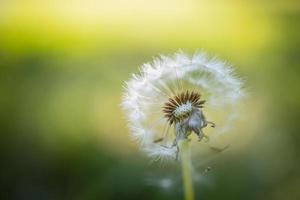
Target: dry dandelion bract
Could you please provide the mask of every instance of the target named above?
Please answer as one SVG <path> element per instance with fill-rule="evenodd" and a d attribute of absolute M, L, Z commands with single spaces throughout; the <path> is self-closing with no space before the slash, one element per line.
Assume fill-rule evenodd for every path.
<path fill-rule="evenodd" d="M 169 98 L 168 102 L 165 103 L 163 107 L 163 111 L 171 126 L 174 122 L 178 122 L 191 114 L 193 107 L 196 108 L 202 108 L 204 103 L 205 103 L 205 99 L 200 101 L 200 94 L 192 91 L 190 94 L 188 90 L 186 92 L 182 92 L 172 98 Z"/>

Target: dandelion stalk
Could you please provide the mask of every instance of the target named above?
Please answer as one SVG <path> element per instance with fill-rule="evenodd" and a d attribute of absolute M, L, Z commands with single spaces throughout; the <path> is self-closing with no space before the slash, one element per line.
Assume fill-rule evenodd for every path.
<path fill-rule="evenodd" d="M 179 141 L 180 157 L 181 157 L 182 173 L 184 189 L 185 200 L 194 200 L 194 193 L 192 175 L 192 170 L 191 159 L 189 143 L 188 139 L 183 139 Z"/>

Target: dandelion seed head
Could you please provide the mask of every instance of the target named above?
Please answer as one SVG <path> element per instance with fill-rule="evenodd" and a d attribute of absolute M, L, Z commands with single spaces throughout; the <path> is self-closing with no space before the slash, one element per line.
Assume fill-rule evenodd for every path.
<path fill-rule="evenodd" d="M 228 64 L 215 58 L 211 58 L 203 52 L 196 53 L 191 57 L 180 51 L 173 56 L 162 56 L 155 58 L 153 62 L 142 65 L 139 73 L 133 74 L 131 79 L 125 83 L 122 106 L 125 111 L 130 129 L 131 134 L 133 138 L 140 142 L 141 149 L 147 153 L 150 157 L 157 159 L 174 158 L 176 154 L 176 148 L 169 148 L 172 144 L 176 128 L 173 124 L 186 122 L 188 124 L 193 124 L 197 116 L 193 116 L 196 112 L 200 117 L 204 103 L 207 109 L 222 111 L 226 112 L 226 119 L 223 124 L 219 124 L 212 134 L 216 136 L 230 131 L 231 121 L 236 119 L 237 114 L 234 108 L 244 95 L 243 88 L 243 81 L 235 75 L 233 68 Z M 155 139 L 163 137 L 163 141 L 156 144 Z"/>

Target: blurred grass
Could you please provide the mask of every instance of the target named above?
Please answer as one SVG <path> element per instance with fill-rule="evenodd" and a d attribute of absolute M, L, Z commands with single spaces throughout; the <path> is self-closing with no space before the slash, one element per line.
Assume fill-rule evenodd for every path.
<path fill-rule="evenodd" d="M 232 62 L 241 76 L 245 77 L 250 95 L 245 115 L 250 119 L 239 128 L 241 136 L 235 139 L 235 146 L 230 153 L 212 164 L 215 169 L 196 186 L 196 192 L 206 199 L 299 199 L 299 161 L 297 157 L 299 150 L 298 118 L 300 113 L 299 92 L 299 59 L 300 47 L 299 30 L 300 8 L 298 2 L 264 1 L 241 2 L 237 1 L 154 1 L 146 3 L 138 1 L 29 1 L 0 1 L 0 72 L 1 164 L 0 169 L 1 199 L 164 199 L 181 199 L 181 194 L 178 167 L 171 164 L 162 166 L 158 164 L 149 165 L 147 158 L 140 154 L 137 145 L 130 139 L 126 126 L 126 122 L 119 106 L 123 82 L 129 78 L 131 73 L 137 71 L 139 65 L 149 61 L 160 53 L 170 54 L 180 48 L 191 53 L 202 47 L 211 53 Z M 175 179 L 175 183 L 170 189 L 164 189 L 155 184 L 149 185 L 146 180 L 150 173 L 150 180 L 158 181 L 166 175 Z"/>

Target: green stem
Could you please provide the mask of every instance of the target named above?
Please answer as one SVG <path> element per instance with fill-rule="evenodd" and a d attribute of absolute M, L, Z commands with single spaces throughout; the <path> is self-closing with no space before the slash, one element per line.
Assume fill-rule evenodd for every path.
<path fill-rule="evenodd" d="M 187 139 L 183 139 L 178 141 L 180 152 L 180 156 L 182 168 L 183 183 L 184 187 L 185 200 L 194 200 L 193 179 L 192 181 L 192 170 L 191 157 L 190 152 L 189 143 Z"/>

